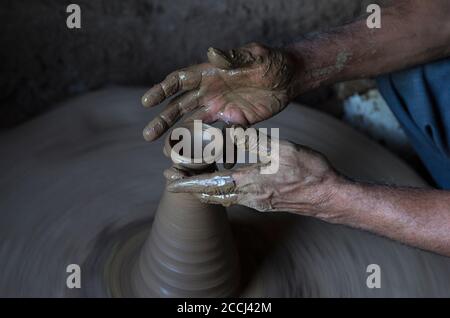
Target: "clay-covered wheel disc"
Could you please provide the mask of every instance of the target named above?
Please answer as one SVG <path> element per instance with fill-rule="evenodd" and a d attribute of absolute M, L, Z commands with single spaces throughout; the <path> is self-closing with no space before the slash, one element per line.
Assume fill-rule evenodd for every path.
<path fill-rule="evenodd" d="M 146 90 L 116 87 L 88 94 L 65 102 L 54 110 L 1 135 L 0 182 L 0 296 L 102 297 L 111 295 L 104 278 L 111 274 L 106 267 L 120 242 L 129 242 L 150 228 L 153 215 L 163 189 L 162 171 L 170 165 L 162 153 L 163 139 L 149 144 L 142 139 L 141 129 L 161 108 L 148 110 L 140 106 L 140 97 Z M 368 233 L 307 218 L 286 214 L 261 214 L 242 207 L 233 207 L 228 210 L 243 265 L 243 295 L 364 297 L 393 296 L 450 296 L 450 259 L 412 248 Z M 259 126 L 280 128 L 280 136 L 309 146 L 326 154 L 338 169 L 354 178 L 415 186 L 426 186 L 420 177 L 400 160 L 373 142 L 331 117 L 299 105 L 290 105 L 284 112 Z M 78 263 L 81 267 L 81 289 L 71 290 L 66 287 L 66 266 Z M 366 285 L 368 264 L 378 264 L 382 272 L 382 288 L 369 290 Z"/>

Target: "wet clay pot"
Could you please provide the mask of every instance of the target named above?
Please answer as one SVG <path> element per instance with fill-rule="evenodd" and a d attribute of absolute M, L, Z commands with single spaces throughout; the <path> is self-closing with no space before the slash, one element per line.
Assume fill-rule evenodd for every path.
<path fill-rule="evenodd" d="M 239 284 L 239 267 L 238 256 L 233 239 L 226 211 L 222 206 L 201 203 L 197 198 L 190 194 L 172 193 L 165 190 L 158 207 L 150 234 L 141 251 L 133 270 L 132 281 L 133 294 L 144 297 L 224 297 L 237 295 Z M 180 155 L 171 157 L 175 163 L 191 169 L 196 173 L 200 173 L 205 169 L 212 169 L 211 164 L 203 162 L 194 166 L 188 162 L 190 158 L 184 158 Z M 169 154 L 172 144 L 168 136 L 165 145 L 164 153 Z M 209 128 L 206 124 L 202 128 Z M 192 125 L 186 128 L 193 129 Z"/>

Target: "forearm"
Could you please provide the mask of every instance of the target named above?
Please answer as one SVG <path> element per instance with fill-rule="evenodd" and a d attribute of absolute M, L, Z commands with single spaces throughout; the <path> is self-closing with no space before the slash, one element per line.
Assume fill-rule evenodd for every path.
<path fill-rule="evenodd" d="M 343 180 L 338 186 L 334 187 L 333 194 L 330 198 L 327 208 L 318 216 L 329 222 L 342 224 L 370 231 L 410 245 L 445 255 L 450 257 L 450 192 L 446 191 L 423 189 L 404 188 L 356 183 L 351 181 Z"/>
<path fill-rule="evenodd" d="M 293 54 L 298 66 L 298 70 L 293 91 L 294 96 L 319 86 L 340 81 L 373 76 L 394 71 L 450 55 L 450 1 L 446 0 L 423 1 L 417 0 L 395 1 L 393 5 L 382 9 L 381 14 L 382 25 L 380 29 L 368 29 L 365 17 L 347 25 L 335 29 L 329 32 L 325 32 L 309 35 L 299 42 L 288 46 L 287 50 Z"/>

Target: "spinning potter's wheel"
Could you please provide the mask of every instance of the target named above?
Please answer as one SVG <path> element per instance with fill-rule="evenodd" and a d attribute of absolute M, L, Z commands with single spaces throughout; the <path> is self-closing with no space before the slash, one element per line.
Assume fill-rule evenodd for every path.
<path fill-rule="evenodd" d="M 141 129 L 159 109 L 145 110 L 139 104 L 143 89 L 112 88 L 71 100 L 53 111 L 0 136 L 1 155 L 0 196 L 0 296 L 101 297 L 126 295 L 127 274 L 125 260 L 133 263 L 133 250 L 146 239 L 153 221 L 153 216 L 161 197 L 165 181 L 161 172 L 170 165 L 162 153 L 163 140 L 148 144 L 141 137 Z M 241 295 L 293 297 L 351 297 L 407 296 L 418 297 L 450 296 L 450 259 L 409 247 L 375 235 L 341 226 L 331 225 L 314 219 L 287 214 L 258 213 L 242 207 L 231 207 L 228 213 L 241 264 Z M 310 109 L 291 104 L 284 112 L 259 126 L 280 128 L 280 137 L 309 146 L 326 154 L 337 169 L 353 178 L 415 186 L 425 186 L 424 182 L 405 164 L 382 148 L 334 119 Z M 379 264 L 382 276 L 382 289 L 368 289 L 366 285 L 368 264 Z M 66 267 L 70 264 L 79 264 L 81 268 L 81 289 L 68 289 Z"/>

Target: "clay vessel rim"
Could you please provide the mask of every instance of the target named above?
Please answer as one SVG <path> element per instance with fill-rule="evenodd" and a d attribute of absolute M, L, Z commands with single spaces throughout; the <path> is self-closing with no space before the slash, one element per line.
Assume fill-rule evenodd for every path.
<path fill-rule="evenodd" d="M 202 156 L 202 162 L 194 162 L 193 158 L 181 155 L 173 151 L 172 150 L 172 146 L 171 141 L 179 142 L 176 140 L 171 140 L 172 130 L 166 137 L 163 151 L 166 156 L 170 158 L 174 163 L 178 164 L 199 165 L 212 164 L 218 160 L 222 155 L 223 149 L 217 150 L 214 155 L 205 157 Z M 212 129 L 222 132 L 217 128 L 208 124 L 202 123 L 202 136 L 207 133 L 208 129 Z M 188 123 L 184 123 L 178 126 L 177 128 L 183 127 L 189 129 L 192 133 L 194 124 L 192 121 Z M 210 142 L 210 140 L 207 141 Z"/>

